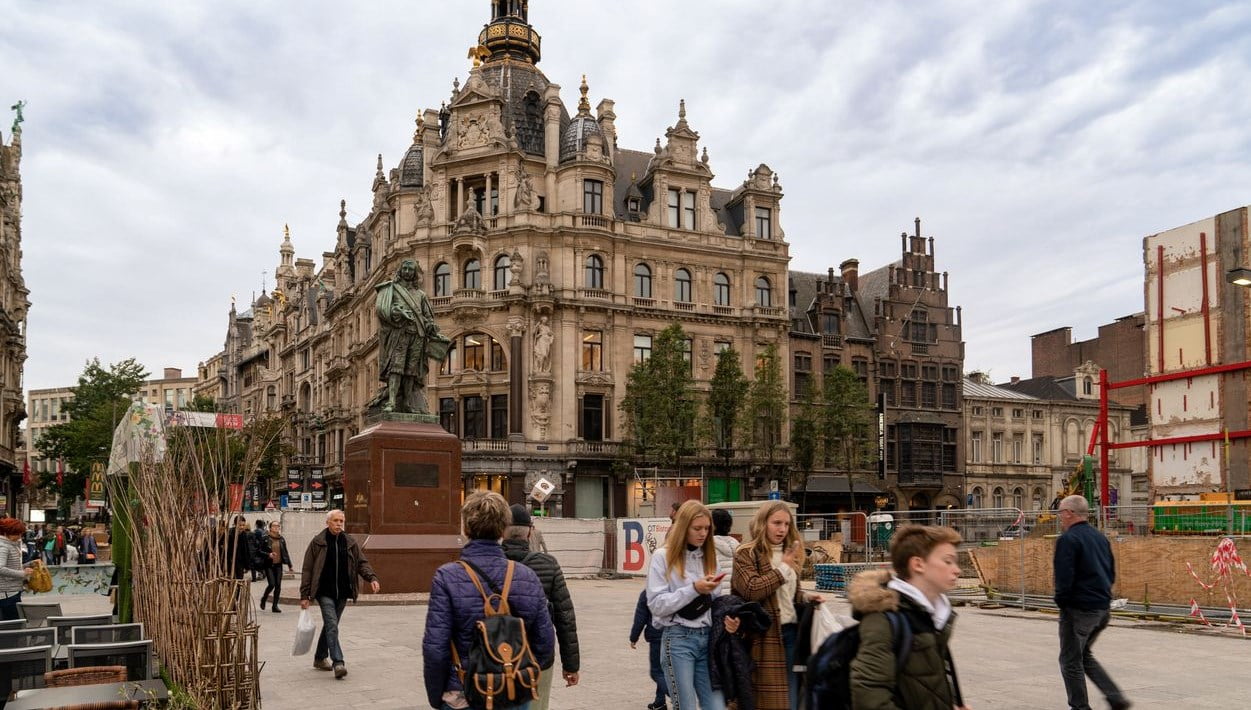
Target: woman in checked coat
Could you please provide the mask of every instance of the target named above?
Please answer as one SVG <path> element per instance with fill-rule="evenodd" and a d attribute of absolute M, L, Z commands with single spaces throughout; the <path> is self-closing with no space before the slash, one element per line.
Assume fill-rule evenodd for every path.
<path fill-rule="evenodd" d="M 796 606 L 806 601 L 817 602 L 824 601 L 819 595 L 807 596 L 799 587 L 799 574 L 804 554 L 789 506 L 783 501 L 772 501 L 760 506 L 749 527 L 750 539 L 739 547 L 734 556 L 732 593 L 748 601 L 759 602 L 773 619 L 767 632 L 752 641 L 752 657 L 755 664 L 753 676 L 757 710 L 788 710 L 797 707 L 799 689 L 795 675 L 791 672 L 798 617 Z"/>

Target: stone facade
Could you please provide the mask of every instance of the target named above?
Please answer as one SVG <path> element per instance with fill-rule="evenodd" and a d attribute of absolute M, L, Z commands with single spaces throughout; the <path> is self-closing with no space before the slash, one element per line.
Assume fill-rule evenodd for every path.
<path fill-rule="evenodd" d="M 613 100 L 603 98 L 592 111 L 585 79 L 574 114 L 565 106 L 560 89 L 538 69 L 539 35 L 528 23 L 526 3 L 492 3 L 492 20 L 482 32 L 475 65 L 463 87 L 457 82 L 442 109 L 420 112 L 410 148 L 389 171 L 380 156 L 367 217 L 352 225 L 342 204 L 336 242 L 320 261 L 297 259 L 289 234 L 280 247 L 275 289 L 242 314 L 231 311 L 224 351 L 203 366 L 200 391 L 216 391 L 222 408 L 253 416 L 277 414 L 286 419 L 298 466 L 321 466 L 334 489 L 347 440 L 362 429 L 365 407 L 379 393 L 375 286 L 392 278 L 402 259 L 416 258 L 441 331 L 456 345 L 448 360 L 428 377 L 428 406 L 463 440 L 465 488 L 496 490 L 519 502 L 542 475 L 558 485 L 550 510 L 557 515 L 591 517 L 636 513 L 643 497 L 625 449 L 619 406 L 631 365 L 649 352 L 652 337 L 676 321 L 689 333 L 696 386 L 707 388 L 720 344 L 731 344 L 749 362 L 769 343 L 788 357 L 784 293 L 789 255 L 780 219 L 781 185 L 775 172 L 762 163 L 734 189 L 715 188 L 709 154 L 680 104 L 676 123 L 647 151 L 618 148 Z M 704 474 L 709 478 L 745 475 L 743 467 Z"/>
<path fill-rule="evenodd" d="M 21 220 L 22 186 L 20 166 L 22 151 L 20 122 L 15 121 L 8 146 L 0 135 L 0 492 L 5 493 L 5 506 L 0 511 L 13 516 L 19 509 L 17 499 L 22 487 L 22 471 L 24 459 L 19 460 L 17 452 L 21 445 L 20 424 L 27 416 L 23 394 L 23 375 L 26 356 L 26 319 L 30 304 L 22 270 L 22 243 Z"/>
<path fill-rule="evenodd" d="M 994 386 L 978 372 L 963 380 L 966 452 L 966 502 L 970 508 L 1018 508 L 1024 510 L 1045 510 L 1059 492 L 1064 491 L 1074 470 L 1081 464 L 1099 413 L 1098 383 L 1090 393 L 1083 390 L 1086 371 L 1065 378 L 1041 377 Z M 1118 504 L 1128 504 L 1134 499 L 1133 492 L 1145 493 L 1145 470 L 1135 471 L 1133 450 L 1116 450 L 1110 454 L 1110 486 L 1118 491 Z M 1109 437 L 1114 443 L 1134 439 L 1130 419 L 1133 407 L 1114 404 L 1109 407 Z"/>
<path fill-rule="evenodd" d="M 881 479 L 867 472 L 863 474 L 885 494 L 875 505 L 898 510 L 938 508 L 963 505 L 962 396 L 960 385 L 964 355 L 959 309 L 948 305 L 947 274 L 935 271 L 934 239 L 922 237 L 919 219 L 915 221 L 913 234 L 901 233 L 901 258 L 894 263 L 861 275 L 857 259 L 844 260 L 837 276 L 831 268 L 825 277 L 793 271 L 790 276 L 792 306 L 791 351 L 792 392 L 799 392 L 798 382 L 842 365 L 854 370 L 866 385 L 871 399 L 884 409 L 885 460 Z M 818 476 L 843 472 L 821 471 Z"/>

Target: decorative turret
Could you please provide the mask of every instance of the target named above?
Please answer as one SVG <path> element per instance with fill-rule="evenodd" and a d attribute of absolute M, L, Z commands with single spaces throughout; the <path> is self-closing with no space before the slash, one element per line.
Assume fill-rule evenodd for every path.
<path fill-rule="evenodd" d="M 485 48 L 485 52 L 474 52 L 478 58 L 484 57 L 488 63 L 509 58 L 536 64 L 540 59 L 541 36 L 528 24 L 528 0 L 491 0 L 492 16 L 491 22 L 479 33 L 478 46 Z"/>
<path fill-rule="evenodd" d="M 569 123 L 564 130 L 560 149 L 560 161 L 563 162 L 574 159 L 586 152 L 588 145 L 594 143 L 598 151 L 597 157 L 603 155 L 608 147 L 604 145 L 603 133 L 599 122 L 591 115 L 588 94 L 589 88 L 584 74 L 580 87 L 581 97 L 578 106 L 578 113 Z"/>
<path fill-rule="evenodd" d="M 413 138 L 413 142 L 402 161 L 399 172 L 399 185 L 403 188 L 420 187 L 424 186 L 424 146 L 423 142 L 424 124 L 424 118 L 419 111 L 416 121 L 416 128 Z"/>
<path fill-rule="evenodd" d="M 293 259 L 295 251 L 290 236 L 289 225 L 284 225 L 284 238 L 280 248 L 280 266 L 275 270 L 275 275 L 278 287 L 281 287 L 285 278 L 293 278 L 295 273 Z"/>

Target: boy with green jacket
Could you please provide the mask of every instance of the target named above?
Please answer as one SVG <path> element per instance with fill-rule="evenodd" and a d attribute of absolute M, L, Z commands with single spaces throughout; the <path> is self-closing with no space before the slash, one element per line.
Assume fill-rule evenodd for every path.
<path fill-rule="evenodd" d="M 947 527 L 908 525 L 897 530 L 890 547 L 893 574 L 885 570 L 864 572 L 856 576 L 848 589 L 854 617 L 860 620 L 860 646 L 850 668 L 852 707 L 864 710 L 967 710 L 960 692 L 949 647 L 955 615 L 945 593 L 954 587 L 960 576 L 956 548 L 960 540 L 958 533 Z M 912 631 L 912 643 L 901 668 L 897 668 L 897 659 L 903 654 L 896 648 L 887 612 L 896 612 Z"/>

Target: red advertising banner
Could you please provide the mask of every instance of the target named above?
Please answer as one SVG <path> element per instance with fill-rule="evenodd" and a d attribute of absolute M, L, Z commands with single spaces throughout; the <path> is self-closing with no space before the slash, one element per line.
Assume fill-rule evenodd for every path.
<path fill-rule="evenodd" d="M 229 486 L 229 511 L 241 511 L 243 502 L 244 492 L 244 486 L 241 484 L 231 483 Z"/>

